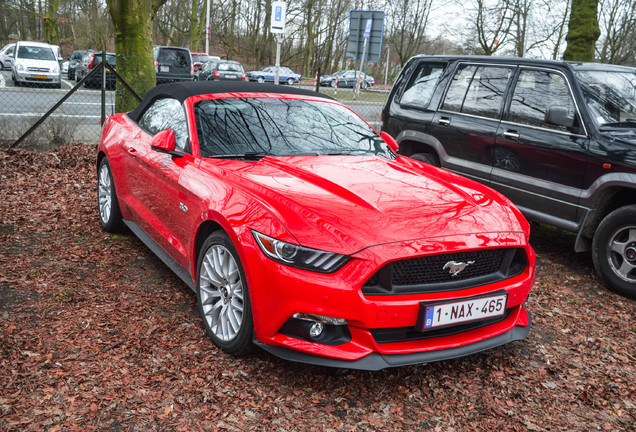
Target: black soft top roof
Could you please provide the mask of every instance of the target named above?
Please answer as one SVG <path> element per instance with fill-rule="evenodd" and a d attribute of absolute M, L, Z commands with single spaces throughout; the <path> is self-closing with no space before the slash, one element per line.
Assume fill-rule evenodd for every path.
<path fill-rule="evenodd" d="M 159 85 L 151 89 L 141 103 L 132 111 L 127 114 L 134 121 L 138 121 L 147 108 L 158 99 L 167 98 L 177 99 L 181 104 L 186 99 L 192 96 L 219 93 L 271 93 L 301 95 L 326 98 L 333 100 L 331 97 L 314 91 L 305 90 L 295 87 L 261 83 L 225 81 L 196 81 L 192 82 L 178 82 Z"/>

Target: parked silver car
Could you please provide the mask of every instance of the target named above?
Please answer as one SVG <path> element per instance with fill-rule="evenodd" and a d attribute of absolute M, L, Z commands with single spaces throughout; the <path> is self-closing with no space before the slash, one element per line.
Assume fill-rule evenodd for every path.
<path fill-rule="evenodd" d="M 47 84 L 52 85 L 57 88 L 61 88 L 61 74 L 58 59 L 51 45 L 45 43 L 25 41 L 20 41 L 16 43 L 12 72 L 12 77 L 16 87 L 21 85 L 38 84 Z"/>

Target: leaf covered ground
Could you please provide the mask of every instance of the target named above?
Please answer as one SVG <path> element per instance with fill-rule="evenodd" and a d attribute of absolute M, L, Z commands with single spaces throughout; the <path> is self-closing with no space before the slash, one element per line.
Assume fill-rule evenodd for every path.
<path fill-rule="evenodd" d="M 102 231 L 96 215 L 95 146 L 70 145 L 44 153 L 21 150 L 0 152 L 0 431 L 49 431 L 193 430 L 342 431 L 396 430 L 430 431 L 636 431 L 636 302 L 606 291 L 595 276 L 589 255 L 573 253 L 573 236 L 547 227 L 534 227 L 532 243 L 537 253 L 538 277 L 528 304 L 533 316 L 533 327 L 526 340 L 460 359 L 374 372 L 337 370 L 287 362 L 260 351 L 245 358 L 235 358 L 218 351 L 207 337 L 198 316 L 194 294 L 131 234 L 110 235 Z"/>

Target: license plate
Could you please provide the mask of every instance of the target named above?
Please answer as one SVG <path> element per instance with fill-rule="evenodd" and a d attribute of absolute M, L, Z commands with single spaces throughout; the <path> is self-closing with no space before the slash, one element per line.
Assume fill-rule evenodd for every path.
<path fill-rule="evenodd" d="M 237 76 L 235 75 L 225 75 L 224 77 L 227 79 L 237 79 Z"/>
<path fill-rule="evenodd" d="M 170 69 L 169 66 L 160 66 L 159 68 L 160 72 L 169 72 Z"/>
<path fill-rule="evenodd" d="M 446 303 L 426 306 L 424 312 L 423 329 L 427 329 L 495 317 L 505 315 L 507 300 L 507 294 L 501 294 L 501 295 L 477 298 L 463 301 Z"/>
<path fill-rule="evenodd" d="M 46 75 L 33 75 L 33 78 L 36 79 L 46 79 L 49 77 Z"/>

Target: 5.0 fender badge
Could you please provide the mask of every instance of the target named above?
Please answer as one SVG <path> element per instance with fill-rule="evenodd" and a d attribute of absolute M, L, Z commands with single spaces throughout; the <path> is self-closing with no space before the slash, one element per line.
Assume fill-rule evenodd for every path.
<path fill-rule="evenodd" d="M 179 206 L 181 210 L 185 213 L 189 212 L 188 211 L 188 207 L 185 204 L 181 203 L 179 203 Z"/>
<path fill-rule="evenodd" d="M 449 272 L 453 278 L 454 277 L 456 276 L 460 273 L 468 266 L 475 263 L 475 261 L 459 262 L 453 261 L 449 261 L 443 266 L 443 270 L 449 269 Z"/>

